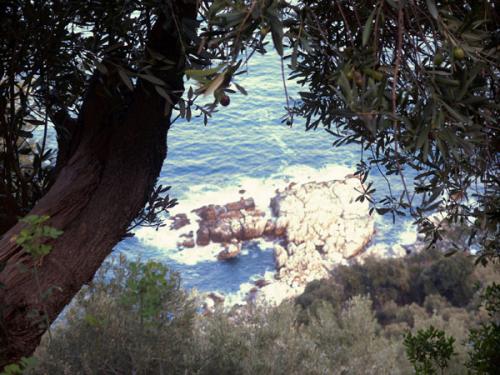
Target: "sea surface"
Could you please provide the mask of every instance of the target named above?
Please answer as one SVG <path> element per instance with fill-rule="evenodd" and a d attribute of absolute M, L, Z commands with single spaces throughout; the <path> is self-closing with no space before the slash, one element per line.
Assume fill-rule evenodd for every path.
<path fill-rule="evenodd" d="M 333 137 L 322 129 L 306 132 L 303 121 L 296 119 L 292 128 L 280 122 L 285 112 L 285 96 L 282 82 L 279 57 L 272 52 L 265 55 L 253 57 L 248 64 L 247 73 L 237 76 L 237 83 L 245 87 L 249 95 L 231 94 L 231 105 L 219 109 L 205 127 L 201 118 L 193 118 L 190 123 L 180 119 L 175 122 L 168 134 L 168 156 L 163 165 L 158 183 L 171 188 L 170 196 L 179 200 L 179 204 L 171 212 L 186 212 L 205 204 L 223 204 L 244 197 L 253 197 L 260 208 L 266 208 L 276 188 L 289 183 L 335 179 L 353 172 L 360 159 L 360 147 L 356 145 L 343 146 L 339 148 L 332 148 Z M 195 288 L 200 291 L 220 291 L 237 299 L 245 293 L 252 281 L 265 275 L 269 278 L 274 271 L 272 244 L 261 241 L 249 242 L 243 245 L 243 252 L 236 260 L 229 262 L 218 262 L 214 256 L 220 249 L 213 246 L 182 250 L 176 247 L 177 235 L 166 226 L 159 229 L 141 228 L 135 230 L 135 236 L 124 240 L 116 246 L 114 254 L 122 253 L 131 258 L 152 259 L 163 262 L 180 274 L 184 288 Z M 394 225 L 391 217 L 376 217 L 377 232 L 371 245 L 382 249 L 401 243 L 412 243 L 416 237 L 409 219 L 399 218 Z M 387 183 L 379 174 L 374 173 L 370 177 L 378 191 L 377 196 L 383 197 L 387 190 Z M 390 176 L 391 188 L 397 193 L 402 189 L 398 176 Z M 292 82 L 286 82 L 291 96 L 297 98 L 298 86 Z M 243 189 L 245 194 L 238 193 Z"/>

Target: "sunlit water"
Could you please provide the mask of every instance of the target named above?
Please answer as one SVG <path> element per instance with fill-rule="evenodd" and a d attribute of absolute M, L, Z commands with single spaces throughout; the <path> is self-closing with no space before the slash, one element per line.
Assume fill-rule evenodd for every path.
<path fill-rule="evenodd" d="M 240 198 L 239 190 L 246 189 L 245 197 L 253 197 L 262 209 L 266 207 L 276 188 L 292 181 L 300 182 L 332 179 L 353 171 L 360 157 L 359 146 L 354 145 L 337 148 L 331 146 L 333 137 L 321 129 L 305 132 L 303 122 L 296 121 L 291 129 L 280 121 L 284 113 L 285 100 L 278 57 L 271 53 L 253 58 L 248 67 L 248 73 L 238 76 L 238 83 L 247 89 L 249 96 L 238 94 L 231 95 L 231 104 L 214 115 L 206 128 L 201 119 L 195 118 L 189 123 L 179 120 L 173 125 L 168 137 L 168 156 L 163 166 L 159 180 L 159 184 L 172 186 L 171 195 L 181 202 L 172 212 L 187 212 L 204 204 L 216 203 L 223 204 Z M 244 291 L 251 281 L 275 271 L 271 244 L 260 241 L 250 242 L 244 245 L 242 255 L 232 262 L 217 262 L 215 255 L 221 248 L 212 246 L 179 251 L 176 246 L 176 235 L 170 232 L 167 226 L 156 231 L 149 228 L 138 228 L 135 237 L 126 239 L 116 246 L 115 253 L 121 252 L 130 257 L 159 260 L 180 273 L 185 287 L 206 291 L 217 290 L 227 294 Z M 377 217 L 377 233 L 371 245 L 381 247 L 413 241 L 414 233 L 408 220 L 398 220 L 394 225 L 390 217 Z M 379 196 L 384 196 L 387 188 L 385 181 L 376 173 L 372 177 Z M 392 189 L 397 191 L 400 186 L 399 178 L 391 178 Z M 293 93 L 299 89 L 289 82 L 289 90 Z"/>

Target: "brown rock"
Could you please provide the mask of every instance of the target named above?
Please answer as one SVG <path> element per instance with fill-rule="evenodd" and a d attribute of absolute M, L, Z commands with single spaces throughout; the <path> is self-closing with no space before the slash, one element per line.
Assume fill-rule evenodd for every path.
<path fill-rule="evenodd" d="M 213 221 L 217 220 L 218 216 L 226 211 L 224 207 L 216 205 L 209 205 L 207 206 L 203 206 L 199 208 L 192 211 L 205 221 Z"/>
<path fill-rule="evenodd" d="M 195 246 L 195 242 L 193 238 L 189 238 L 183 241 L 177 243 L 179 244 L 176 245 L 186 248 L 193 248 Z"/>
<path fill-rule="evenodd" d="M 286 233 L 286 222 L 283 220 L 278 219 L 275 223 L 275 227 L 274 234 L 276 237 L 280 237 L 285 235 Z"/>
<path fill-rule="evenodd" d="M 193 231 L 189 231 L 188 233 L 184 233 L 179 236 L 179 237 L 192 238 L 194 237 Z"/>
<path fill-rule="evenodd" d="M 224 206 L 225 207 L 227 211 L 242 210 L 254 210 L 255 208 L 255 203 L 252 197 L 247 199 L 242 198 L 238 201 L 229 203 Z"/>
<path fill-rule="evenodd" d="M 210 232 L 207 226 L 200 226 L 198 230 L 197 229 L 196 240 L 196 244 L 199 246 L 205 246 L 209 244 L 210 240 Z"/>
<path fill-rule="evenodd" d="M 242 224 L 243 226 L 243 239 L 246 240 L 257 238 L 261 237 L 264 231 L 267 222 L 268 221 L 262 218 L 247 216 Z"/>
<path fill-rule="evenodd" d="M 219 221 L 216 226 L 209 227 L 210 233 L 210 240 L 213 242 L 223 243 L 230 242 L 234 238 L 231 226 L 229 221 Z"/>
<path fill-rule="evenodd" d="M 229 211 L 221 214 L 218 218 L 219 220 L 222 219 L 235 219 L 237 220 L 243 218 L 243 214 L 238 210 L 236 211 L 232 210 L 234 211 Z"/>
<path fill-rule="evenodd" d="M 170 225 L 170 229 L 175 230 L 177 230 L 191 223 L 190 222 L 190 221 L 185 213 L 181 213 L 169 218 L 174 222 Z"/>
<path fill-rule="evenodd" d="M 274 221 L 271 219 L 269 219 L 266 224 L 264 230 L 263 234 L 267 236 L 274 236 L 275 234 L 275 230 L 276 226 Z"/>

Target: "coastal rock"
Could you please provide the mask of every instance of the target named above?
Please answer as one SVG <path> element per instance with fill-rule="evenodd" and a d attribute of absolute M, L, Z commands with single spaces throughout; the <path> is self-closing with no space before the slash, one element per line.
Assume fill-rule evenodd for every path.
<path fill-rule="evenodd" d="M 312 182 L 301 185 L 291 184 L 282 191 L 278 191 L 276 195 L 271 201 L 271 208 L 276 220 L 275 234 L 283 234 L 287 243 L 286 248 L 279 246 L 275 248 L 276 266 L 278 270 L 277 278 L 292 287 L 303 285 L 313 280 L 328 277 L 330 270 L 336 265 L 361 253 L 371 239 L 374 232 L 374 219 L 369 214 L 369 207 L 367 201 L 362 202 L 356 201 L 361 188 L 359 178 L 346 178 L 345 180 L 322 182 Z"/>
<path fill-rule="evenodd" d="M 224 303 L 225 299 L 224 295 L 220 293 L 216 292 L 210 292 L 208 295 L 208 297 L 212 299 L 215 303 L 215 304 L 219 304 Z"/>
<path fill-rule="evenodd" d="M 196 244 L 199 246 L 205 246 L 209 244 L 210 240 L 210 232 L 208 227 L 200 225 L 199 229 L 197 230 L 196 239 Z"/>
<path fill-rule="evenodd" d="M 259 279 L 255 281 L 255 286 L 259 288 L 261 288 L 270 284 L 271 284 L 271 281 L 269 280 L 263 279 Z"/>
<path fill-rule="evenodd" d="M 220 260 L 228 260 L 232 259 L 236 257 L 240 254 L 241 250 L 240 244 L 238 243 L 231 243 L 227 245 L 226 245 L 225 249 L 219 253 L 217 257 L 219 261 Z"/>
<path fill-rule="evenodd" d="M 185 213 L 180 213 L 171 217 L 170 220 L 172 220 L 172 224 L 170 225 L 170 229 L 175 230 L 177 230 L 185 226 L 190 224 L 190 220 L 189 219 Z"/>
<path fill-rule="evenodd" d="M 178 247 L 191 248 L 192 248 L 195 246 L 195 242 L 193 234 L 193 231 L 188 232 L 190 233 L 185 233 L 180 235 L 180 241 L 176 243 Z"/>
<path fill-rule="evenodd" d="M 286 249 L 282 246 L 278 244 L 277 243 L 274 247 L 275 266 L 277 270 L 278 270 L 283 267 L 286 263 L 288 259 L 288 254 Z"/>
<path fill-rule="evenodd" d="M 267 221 L 259 211 L 255 211 L 250 215 L 246 214 L 242 222 L 240 221 L 241 225 L 243 229 L 243 235 L 242 240 L 248 240 L 258 238 L 262 236 L 267 225 Z"/>
<path fill-rule="evenodd" d="M 217 259 L 223 261 L 233 259 L 241 253 L 241 241 L 263 238 L 274 241 L 274 254 L 276 271 L 275 280 L 268 285 L 268 280 L 259 280 L 256 284 L 251 299 L 259 299 L 262 294 L 266 300 L 281 300 L 287 296 L 297 295 L 309 282 L 330 276 L 330 272 L 336 265 L 349 263 L 363 252 L 374 234 L 374 218 L 369 215 L 369 204 L 367 200 L 361 202 L 357 199 L 362 189 L 361 181 L 357 177 L 347 176 L 346 179 L 302 184 L 290 183 L 286 188 L 276 191 L 276 195 L 270 201 L 272 216 L 268 216 L 256 206 L 252 198 L 243 199 L 223 205 L 207 205 L 192 211 L 199 216 L 199 227 L 196 233 L 196 244 L 202 247 L 212 242 L 224 244 L 224 249 L 218 253 Z M 276 295 L 275 287 L 285 294 L 281 298 Z M 192 245 L 187 238 L 187 245 Z"/>
<path fill-rule="evenodd" d="M 195 244 L 194 238 L 188 238 L 176 244 L 180 247 L 188 248 L 192 248 L 196 245 Z"/>
<path fill-rule="evenodd" d="M 266 225 L 268 221 L 262 211 L 256 209 L 254 200 L 252 198 L 244 199 L 242 198 L 238 201 L 229 203 L 225 205 L 210 205 L 201 207 L 193 211 L 201 218 L 200 223 L 200 228 L 197 235 L 197 244 L 201 246 L 207 245 L 211 242 L 220 243 L 230 242 L 232 240 L 248 240 L 261 237 L 266 229 Z"/>

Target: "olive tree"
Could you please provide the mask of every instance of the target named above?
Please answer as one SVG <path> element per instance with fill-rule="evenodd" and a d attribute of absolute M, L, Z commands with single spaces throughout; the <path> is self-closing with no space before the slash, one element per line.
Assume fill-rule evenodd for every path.
<path fill-rule="evenodd" d="M 229 105 L 229 94 L 247 91 L 233 81 L 254 53 L 264 53 L 270 45 L 280 56 L 286 103 L 284 122 L 291 126 L 298 116 L 304 117 L 307 130 L 323 126 L 335 137 L 334 145 L 357 142 L 362 150 L 358 173 L 366 182 L 372 168 L 400 176 L 404 191 L 400 196 L 377 197 L 369 182 L 360 199 L 370 199 L 377 213 L 399 215 L 409 211 L 426 231 L 438 239 L 440 229 L 425 217 L 439 206 L 478 243 L 484 260 L 498 258 L 498 168 L 499 54 L 498 9 L 492 1 L 376 0 L 369 1 L 193 0 L 98 1 L 86 0 L 19 1 L 9 0 L 0 3 L 0 204 L 0 266 L 0 367 L 33 351 L 43 333 L 83 284 L 87 283 L 133 222 L 158 225 L 156 214 L 172 206 L 166 188 L 154 186 L 166 153 L 166 139 L 174 107 L 186 121 L 199 114 L 206 123 L 218 105 Z M 304 88 L 298 101 L 292 101 L 287 92 L 285 65 Z M 57 154 L 49 152 L 47 133 L 51 125 L 57 132 Z M 196 104 L 200 95 L 213 95 L 213 102 L 205 105 Z M 37 126 L 42 134 L 37 146 L 30 138 Z M 184 78 L 194 84 L 184 94 Z M 417 170 L 415 178 L 408 177 L 407 170 Z M 34 257 L 30 249 L 44 250 Z M 17 218 L 30 213 L 23 222 Z"/>

